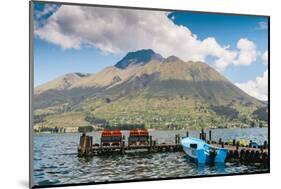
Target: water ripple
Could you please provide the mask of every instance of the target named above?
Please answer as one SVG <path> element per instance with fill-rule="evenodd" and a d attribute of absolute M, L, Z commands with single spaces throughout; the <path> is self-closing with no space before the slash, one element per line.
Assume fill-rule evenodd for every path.
<path fill-rule="evenodd" d="M 166 153 L 144 154 L 138 153 L 127 154 L 123 156 L 106 156 L 90 158 L 78 158 L 76 154 L 80 134 L 39 134 L 34 136 L 34 168 L 33 175 L 36 186 L 78 183 L 133 180 L 141 179 L 172 178 L 202 175 L 224 174 L 243 173 L 247 173 L 259 171 L 256 167 L 251 166 L 239 165 L 232 163 L 227 163 L 222 166 L 208 166 L 200 167 L 190 162 L 185 158 L 185 154 L 181 152 L 171 153 Z M 217 140 L 221 138 L 226 141 L 232 138 L 253 140 L 261 144 L 267 139 L 267 129 L 220 129 L 212 131 L 213 138 Z M 153 131 L 151 133 L 158 143 L 167 142 L 174 143 L 174 135 L 180 133 L 183 137 L 186 131 Z M 99 140 L 100 132 L 92 133 L 94 143 L 98 143 L 100 139 Z M 198 136 L 198 131 L 189 132 L 191 136 Z M 126 132 L 126 139 L 129 132 Z"/>

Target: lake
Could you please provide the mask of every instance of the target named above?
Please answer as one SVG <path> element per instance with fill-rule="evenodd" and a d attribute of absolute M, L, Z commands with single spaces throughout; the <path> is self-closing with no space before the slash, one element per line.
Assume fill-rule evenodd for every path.
<path fill-rule="evenodd" d="M 120 181 L 143 179 L 172 178 L 193 176 L 222 174 L 245 173 L 250 173 L 264 171 L 253 166 L 238 165 L 234 163 L 227 163 L 223 166 L 209 166 L 199 167 L 195 164 L 188 161 L 183 152 L 144 154 L 133 154 L 95 157 L 87 159 L 77 157 L 77 148 L 79 144 L 80 133 L 66 133 L 64 134 L 34 134 L 34 152 L 33 163 L 34 169 L 33 176 L 34 184 L 40 186 L 95 182 Z M 245 139 L 254 141 L 261 145 L 268 137 L 268 128 L 249 128 L 247 129 L 218 129 L 212 130 L 212 139 L 217 141 L 220 137 L 225 141 L 232 139 Z M 159 143 L 174 143 L 174 138 L 175 134 L 179 134 L 185 136 L 186 131 L 182 130 L 178 131 L 150 131 L 150 135 Z M 89 134 L 93 136 L 93 143 L 99 143 L 101 132 L 94 132 Z M 190 136 L 198 137 L 200 131 L 189 131 Z M 129 131 L 122 131 L 128 137 Z"/>

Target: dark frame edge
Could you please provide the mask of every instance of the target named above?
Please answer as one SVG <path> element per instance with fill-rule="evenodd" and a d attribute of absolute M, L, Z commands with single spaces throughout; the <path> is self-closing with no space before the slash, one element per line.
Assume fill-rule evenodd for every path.
<path fill-rule="evenodd" d="M 267 65 L 268 71 L 268 160 L 269 158 L 268 163 L 268 170 L 270 174 L 270 166 L 271 168 L 270 164 L 271 160 L 270 155 L 271 155 L 270 150 L 271 152 L 270 143 L 271 145 L 270 138 L 270 128 L 271 126 L 270 111 L 271 113 L 270 106 L 271 108 L 270 103 L 271 103 L 270 100 L 270 87 L 271 89 L 270 82 L 270 62 L 271 64 L 270 59 L 271 61 L 270 56 L 270 30 L 271 32 L 270 27 L 270 16 L 268 16 L 268 67 Z"/>
<path fill-rule="evenodd" d="M 204 11 L 181 9 L 168 9 L 164 8 L 148 7 L 138 7 L 132 6 L 114 5 L 97 4 L 83 3 L 65 2 L 53 1 L 35 0 L 31 0 L 32 2 L 45 3 L 49 3 L 65 5 L 78 6 L 98 7 L 109 8 L 113 8 L 132 9 L 142 10 L 159 11 L 173 11 L 186 12 L 186 11 L 194 13 L 211 14 L 220 14 L 227 15 L 246 16 L 265 17 L 271 17 L 268 15 L 261 15 L 241 13 L 217 12 L 208 11 Z"/>
<path fill-rule="evenodd" d="M 29 1 L 29 188 L 33 188 L 34 187 L 33 176 L 33 105 L 32 101 L 33 97 L 33 65 L 34 61 L 33 54 L 33 39 L 34 35 L 33 16 L 33 5 L 34 7 L 33 1 Z"/>

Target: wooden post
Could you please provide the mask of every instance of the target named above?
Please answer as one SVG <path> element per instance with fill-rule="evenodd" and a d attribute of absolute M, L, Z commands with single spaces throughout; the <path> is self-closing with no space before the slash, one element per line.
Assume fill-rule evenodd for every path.
<path fill-rule="evenodd" d="M 255 150 L 255 156 L 254 157 L 255 163 L 259 163 L 260 161 L 260 153 L 258 149 L 256 152 Z"/>
<path fill-rule="evenodd" d="M 238 140 L 236 143 L 236 150 L 239 150 L 240 142 Z"/>
<path fill-rule="evenodd" d="M 220 138 L 219 137 L 219 142 L 217 143 L 221 144 L 222 143 L 222 139 Z"/>
<path fill-rule="evenodd" d="M 240 162 L 244 163 L 245 161 L 245 150 L 243 149 L 240 150 L 239 158 Z"/>
<path fill-rule="evenodd" d="M 125 152 L 125 137 L 123 134 L 121 144 L 121 154 L 124 154 Z"/>
<path fill-rule="evenodd" d="M 189 131 L 186 132 L 186 137 L 189 137 Z"/>
<path fill-rule="evenodd" d="M 232 146 L 235 146 L 236 144 L 236 140 L 234 138 L 232 141 Z"/>
<path fill-rule="evenodd" d="M 239 154 L 238 150 L 235 150 L 233 156 L 234 159 L 239 159 Z"/>
<path fill-rule="evenodd" d="M 153 151 L 152 150 L 152 136 L 149 136 L 149 152 Z"/>
<path fill-rule="evenodd" d="M 125 152 L 125 141 L 122 141 L 121 144 L 121 154 L 124 154 Z"/>
<path fill-rule="evenodd" d="M 209 140 L 211 144 L 212 138 L 212 130 L 209 130 Z"/>
<path fill-rule="evenodd" d="M 80 135 L 80 142 L 78 150 L 79 155 L 82 156 L 85 154 L 86 146 L 86 134 L 84 131 L 81 137 Z"/>
<path fill-rule="evenodd" d="M 262 154 L 262 162 L 263 166 L 269 167 L 268 166 L 268 154 L 264 152 Z"/>
<path fill-rule="evenodd" d="M 86 156 L 91 155 L 92 149 L 92 136 L 86 136 L 86 141 L 85 150 L 85 154 Z"/>
<path fill-rule="evenodd" d="M 93 142 L 93 138 L 94 137 L 90 136 L 90 148 L 92 151 Z"/>
<path fill-rule="evenodd" d="M 266 149 L 268 148 L 268 144 L 267 141 L 264 141 L 264 146 L 263 144 L 265 150 Z"/>
<path fill-rule="evenodd" d="M 202 127 L 201 132 L 201 139 L 204 140 L 204 129 Z"/>
<path fill-rule="evenodd" d="M 228 160 L 232 159 L 234 154 L 233 150 L 229 150 L 228 153 Z"/>
<path fill-rule="evenodd" d="M 264 150 L 264 147 L 262 146 L 260 148 L 262 154 Z"/>
<path fill-rule="evenodd" d="M 249 163 L 250 154 L 250 150 L 246 150 L 245 155 L 245 163 Z"/>
<path fill-rule="evenodd" d="M 178 141 L 178 135 L 176 133 L 175 138 L 175 144 L 179 144 L 177 143 Z"/>

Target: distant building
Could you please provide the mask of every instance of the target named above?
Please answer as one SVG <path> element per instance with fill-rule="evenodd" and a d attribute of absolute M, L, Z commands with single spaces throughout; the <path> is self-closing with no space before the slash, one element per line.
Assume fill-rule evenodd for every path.
<path fill-rule="evenodd" d="M 65 127 L 64 129 L 66 133 L 77 133 L 79 131 L 79 127 Z"/>

